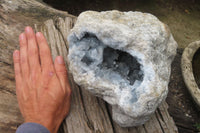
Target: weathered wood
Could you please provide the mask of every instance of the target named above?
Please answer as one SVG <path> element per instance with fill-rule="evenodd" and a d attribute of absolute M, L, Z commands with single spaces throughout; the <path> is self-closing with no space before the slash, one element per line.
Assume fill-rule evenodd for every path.
<path fill-rule="evenodd" d="M 33 0 L 24 0 L 10 1 L 14 3 L 10 3 L 6 0 L 1 0 L 0 3 L 0 133 L 13 133 L 20 124 L 23 123 L 23 119 L 19 111 L 16 98 L 15 91 L 14 76 L 12 58 L 12 53 L 14 49 L 18 48 L 18 36 L 23 30 L 26 25 L 30 25 L 35 27 L 36 31 L 42 31 L 46 37 L 50 47 L 51 47 L 52 55 L 54 59 L 58 55 L 62 55 L 67 63 L 67 55 L 68 49 L 67 36 L 70 30 L 73 26 L 77 18 L 64 12 L 61 12 L 41 4 Z M 109 105 L 99 98 L 93 96 L 88 92 L 76 84 L 74 82 L 72 76 L 69 71 L 69 77 L 72 90 L 72 101 L 70 113 L 68 117 L 64 121 L 59 132 L 66 133 L 152 133 L 156 132 L 161 133 L 172 133 L 177 132 L 177 129 L 172 118 L 169 115 L 167 110 L 168 106 L 167 106 L 166 102 L 163 103 L 148 122 L 144 125 L 139 127 L 126 128 L 122 128 L 113 121 L 111 117 L 112 113 Z"/>
<path fill-rule="evenodd" d="M 74 16 L 70 15 L 66 12 L 59 11 L 47 6 L 40 3 L 34 0 L 0 0 L 0 133 L 14 133 L 18 126 L 23 123 L 23 119 L 19 110 L 16 97 L 15 90 L 15 84 L 13 66 L 12 58 L 12 54 L 14 50 L 19 48 L 18 43 L 18 37 L 20 33 L 24 31 L 25 26 L 29 25 L 32 26 L 35 24 L 41 24 L 50 18 L 54 18 L 58 16 L 63 18 L 68 16 L 71 18 L 75 18 Z"/>

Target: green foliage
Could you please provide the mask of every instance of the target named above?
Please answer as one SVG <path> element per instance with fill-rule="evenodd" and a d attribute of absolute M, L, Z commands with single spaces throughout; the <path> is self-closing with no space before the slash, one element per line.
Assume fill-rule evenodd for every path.
<path fill-rule="evenodd" d="M 196 123 L 194 126 L 200 131 L 200 123 Z"/>

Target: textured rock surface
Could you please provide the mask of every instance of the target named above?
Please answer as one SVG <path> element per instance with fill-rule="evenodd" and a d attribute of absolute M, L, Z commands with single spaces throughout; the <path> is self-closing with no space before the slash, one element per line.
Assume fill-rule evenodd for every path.
<path fill-rule="evenodd" d="M 197 74 L 194 76 L 194 72 L 196 72 L 193 65 L 197 66 L 194 62 L 195 57 L 194 59 L 195 52 L 196 54 L 200 47 L 200 41 L 196 41 L 191 43 L 184 49 L 184 51 L 182 55 L 181 62 L 181 66 L 183 78 L 186 85 L 192 97 L 200 109 L 200 90 L 197 83 L 198 83 L 198 77 L 196 76 Z M 198 64 L 199 64 L 199 59 L 197 63 Z M 196 67 L 196 69 L 200 69 L 197 67 Z"/>
<path fill-rule="evenodd" d="M 69 53 L 68 57 L 70 64 L 70 70 L 74 76 L 74 80 L 80 85 L 84 87 L 94 94 L 102 98 L 110 104 L 112 105 L 113 119 L 120 125 L 125 127 L 141 125 L 147 121 L 158 106 L 167 96 L 169 79 L 171 68 L 171 63 L 176 53 L 177 44 L 174 40 L 167 26 L 161 22 L 154 16 L 150 14 L 137 12 L 121 12 L 117 11 L 97 12 L 89 11 L 80 14 L 77 21 L 68 38 L 69 44 Z"/>

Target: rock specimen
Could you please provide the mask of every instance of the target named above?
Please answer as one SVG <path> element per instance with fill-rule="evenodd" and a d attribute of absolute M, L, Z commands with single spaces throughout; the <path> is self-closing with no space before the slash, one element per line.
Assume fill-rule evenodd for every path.
<path fill-rule="evenodd" d="M 177 44 L 174 40 L 167 26 L 161 22 L 154 16 L 150 14 L 138 12 L 126 12 L 112 11 L 100 12 L 88 11 L 80 14 L 74 27 L 68 37 L 69 45 L 69 55 L 68 55 L 70 71 L 72 72 L 75 82 L 91 92 L 95 95 L 99 96 L 112 105 L 112 114 L 113 118 L 119 125 L 124 127 L 137 126 L 145 123 L 149 119 L 151 114 L 155 111 L 159 104 L 166 98 L 168 91 L 168 86 L 171 69 L 171 63 L 176 53 Z"/>

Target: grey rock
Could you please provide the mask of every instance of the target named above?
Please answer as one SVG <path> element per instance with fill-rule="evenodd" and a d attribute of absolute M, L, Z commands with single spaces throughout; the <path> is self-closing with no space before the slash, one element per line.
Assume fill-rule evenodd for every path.
<path fill-rule="evenodd" d="M 145 123 L 160 104 L 166 98 L 168 91 L 168 86 L 171 69 L 171 63 L 173 60 L 176 53 L 177 45 L 172 36 L 168 27 L 151 14 L 138 12 L 121 12 L 113 10 L 115 11 L 98 12 L 92 11 L 84 12 L 80 14 L 74 27 L 68 37 L 69 45 L 69 53 L 68 57 L 69 61 L 69 67 L 76 83 L 88 90 L 93 94 L 102 98 L 112 106 L 112 114 L 113 118 L 119 125 L 124 127 L 137 126 Z"/>

